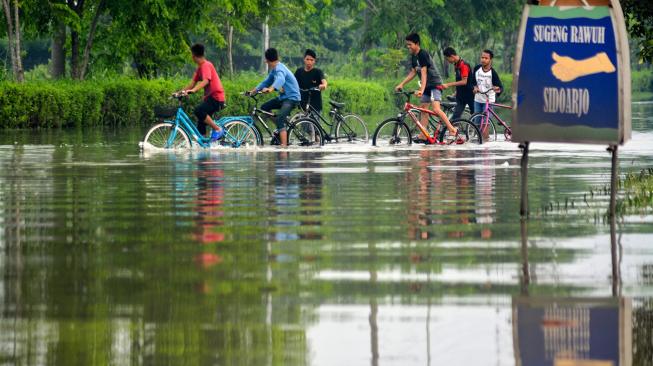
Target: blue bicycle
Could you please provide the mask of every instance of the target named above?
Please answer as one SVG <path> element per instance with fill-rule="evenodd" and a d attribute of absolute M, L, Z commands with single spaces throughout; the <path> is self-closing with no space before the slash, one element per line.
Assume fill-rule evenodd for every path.
<path fill-rule="evenodd" d="M 183 109 L 182 102 L 188 95 L 184 93 L 176 93 L 171 96 L 178 101 L 178 108 L 155 108 L 155 116 L 164 121 L 154 126 L 146 133 L 143 145 L 163 149 L 190 149 L 194 140 L 201 147 L 208 148 L 214 146 L 225 146 L 235 148 L 253 146 L 258 146 L 261 139 L 251 116 L 244 116 L 222 117 L 215 123 L 225 130 L 225 136 L 219 141 L 211 142 L 210 138 L 202 136 Z"/>

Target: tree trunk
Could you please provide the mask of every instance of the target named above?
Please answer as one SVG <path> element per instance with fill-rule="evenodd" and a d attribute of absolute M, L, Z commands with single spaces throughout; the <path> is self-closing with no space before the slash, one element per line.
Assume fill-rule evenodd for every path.
<path fill-rule="evenodd" d="M 266 17 L 264 24 L 263 22 L 262 31 L 262 44 L 263 52 L 264 52 L 269 48 L 270 44 L 270 33 L 269 35 L 270 29 L 269 31 L 268 17 Z M 261 68 L 260 66 L 261 73 L 267 73 L 268 69 L 267 65 L 265 62 L 265 57 L 263 54 L 261 61 Z"/>
<path fill-rule="evenodd" d="M 16 66 L 17 72 L 16 77 L 16 81 L 20 82 L 24 82 L 24 72 L 22 64 L 21 47 L 21 40 L 20 42 L 21 35 L 20 30 L 19 11 L 18 0 L 14 0 L 14 20 L 15 24 L 14 29 L 14 43 L 15 41 L 14 51 L 16 55 Z"/>
<path fill-rule="evenodd" d="M 516 32 L 505 32 L 503 38 L 503 43 L 504 47 L 503 52 L 503 64 L 504 72 L 511 73 L 513 68 L 514 55 L 515 51 L 515 46 L 517 34 Z"/>
<path fill-rule="evenodd" d="M 96 12 L 92 21 L 85 47 L 82 61 L 79 72 L 79 79 L 83 80 L 86 74 L 90 57 L 90 53 L 94 39 L 94 37 L 99 19 L 102 11 L 104 7 L 105 0 L 101 0 L 97 7 Z"/>
<path fill-rule="evenodd" d="M 24 75 L 22 65 L 20 42 L 20 28 L 18 5 L 16 0 L 13 0 L 14 14 L 12 17 L 12 0 L 2 0 L 1 4 L 3 8 L 7 24 L 8 49 L 12 67 L 12 73 L 16 82 L 24 82 Z"/>
<path fill-rule="evenodd" d="M 80 72 L 79 57 L 79 51 L 80 47 L 79 40 L 79 34 L 76 30 L 71 30 L 71 77 L 74 79 L 79 79 Z"/>
<path fill-rule="evenodd" d="M 371 65 L 369 63 L 368 51 L 371 46 L 368 34 L 369 30 L 368 31 L 370 20 L 370 11 L 367 6 L 363 11 L 364 22 L 363 27 L 363 32 L 362 59 L 363 67 L 362 74 L 363 78 L 367 78 L 371 77 L 372 71 Z"/>
<path fill-rule="evenodd" d="M 80 33 L 74 30 L 71 30 L 71 77 L 74 79 L 79 79 L 81 74 L 80 69 Z M 83 12 L 84 0 L 67 0 L 67 4 L 71 10 L 75 12 L 79 17 L 81 19 L 83 19 Z"/>
<path fill-rule="evenodd" d="M 2 0 L 2 6 L 4 11 L 5 17 L 7 24 L 7 29 L 8 49 L 12 70 L 12 75 L 15 75 L 16 71 L 15 65 L 16 65 L 15 59 L 14 46 L 14 41 L 13 22 L 11 14 L 11 9 L 8 0 Z"/>
<path fill-rule="evenodd" d="M 234 72 L 233 55 L 233 37 L 234 29 L 233 24 L 232 26 L 230 22 L 227 23 L 228 31 L 227 41 L 228 51 L 228 65 L 230 76 L 233 76 Z"/>
<path fill-rule="evenodd" d="M 51 70 L 50 70 L 52 78 L 58 79 L 59 78 L 65 77 L 65 53 L 66 31 L 66 25 L 62 22 L 56 22 L 55 28 L 52 39 L 51 48 Z"/>

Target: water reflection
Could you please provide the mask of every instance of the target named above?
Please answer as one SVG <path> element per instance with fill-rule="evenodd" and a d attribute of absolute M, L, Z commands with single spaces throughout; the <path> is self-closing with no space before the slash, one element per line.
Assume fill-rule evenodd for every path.
<path fill-rule="evenodd" d="M 521 219 L 521 250 L 522 260 L 521 295 L 512 298 L 515 365 L 570 365 L 631 365 L 633 352 L 632 339 L 632 300 L 621 296 L 621 263 L 620 254 L 621 244 L 617 239 L 616 213 L 610 214 L 610 237 L 612 298 L 587 297 L 587 298 L 529 296 L 530 274 L 528 255 L 528 221 Z"/>
<path fill-rule="evenodd" d="M 594 200 L 591 206 L 538 214 L 526 225 L 519 225 L 519 150 L 512 145 L 398 151 L 348 147 L 346 152 L 329 146 L 319 151 L 224 151 L 139 155 L 135 147 L 140 131 L 7 133 L 0 140 L 0 364 L 85 364 L 420 365 L 515 365 L 512 300 L 514 296 L 553 299 L 624 297 L 632 299 L 632 364 L 645 366 L 652 358 L 653 231 L 650 216 L 632 215 L 614 222 L 594 219 L 593 210 L 603 213 L 608 201 Z M 531 206 L 535 208 L 577 200 L 592 187 L 606 182 L 610 163 L 603 147 L 533 146 Z M 636 171 L 653 163 L 653 134 L 640 128 L 622 152 L 622 171 Z M 549 337 L 551 349 L 559 338 Z"/>

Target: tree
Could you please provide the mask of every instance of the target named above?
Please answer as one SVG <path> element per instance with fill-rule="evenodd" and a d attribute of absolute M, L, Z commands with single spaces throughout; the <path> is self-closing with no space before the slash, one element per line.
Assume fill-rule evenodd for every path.
<path fill-rule="evenodd" d="M 631 36 L 638 39 L 639 48 L 638 53 L 640 57 L 640 62 L 653 62 L 653 2 L 649 1 L 633 0 L 622 0 L 621 3 L 629 32 Z"/>
<path fill-rule="evenodd" d="M 7 26 L 8 47 L 14 79 L 19 82 L 24 82 L 24 72 L 22 64 L 21 45 L 21 31 L 19 5 L 18 0 L 1 0 L 1 2 Z"/>

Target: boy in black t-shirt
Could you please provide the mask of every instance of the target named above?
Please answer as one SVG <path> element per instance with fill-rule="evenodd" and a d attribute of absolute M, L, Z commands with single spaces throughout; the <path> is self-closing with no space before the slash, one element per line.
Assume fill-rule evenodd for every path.
<path fill-rule="evenodd" d="M 322 91 L 327 88 L 327 83 L 323 71 L 315 67 L 316 59 L 317 59 L 315 51 L 307 49 L 304 55 L 304 67 L 298 68 L 294 74 L 298 82 L 300 89 L 309 89 L 317 87 Z M 312 92 L 311 99 L 311 104 L 318 112 L 322 112 L 322 101 L 321 92 Z M 308 92 L 301 92 L 301 105 L 305 110 L 308 99 Z"/>
<path fill-rule="evenodd" d="M 394 88 L 398 91 L 402 90 L 405 85 L 417 76 L 419 76 L 421 82 L 419 90 L 414 93 L 420 98 L 421 103 L 420 107 L 426 109 L 430 107 L 445 124 L 451 134 L 456 135 L 457 131 L 451 124 L 445 113 L 440 109 L 440 103 L 442 95 L 441 91 L 442 87 L 442 79 L 429 53 L 420 48 L 420 36 L 414 32 L 405 37 L 407 47 L 411 55 L 411 69 L 407 77 L 399 84 Z M 428 125 L 428 114 L 422 112 L 421 117 L 421 122 L 425 129 Z M 417 140 L 428 140 L 421 132 Z"/>

